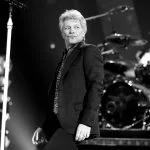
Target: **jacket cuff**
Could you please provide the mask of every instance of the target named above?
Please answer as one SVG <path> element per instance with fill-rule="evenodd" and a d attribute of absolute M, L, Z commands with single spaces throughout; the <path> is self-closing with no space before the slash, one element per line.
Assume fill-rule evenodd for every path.
<path fill-rule="evenodd" d="M 97 111 L 93 111 L 89 109 L 88 109 L 84 110 L 84 111 L 82 115 L 82 119 L 81 117 L 80 123 L 91 127 L 95 124 L 95 120 L 96 121 L 98 116 L 98 112 Z"/>

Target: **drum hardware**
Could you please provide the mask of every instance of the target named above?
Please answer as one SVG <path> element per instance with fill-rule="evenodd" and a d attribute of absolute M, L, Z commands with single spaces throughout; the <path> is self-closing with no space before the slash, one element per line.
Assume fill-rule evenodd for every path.
<path fill-rule="evenodd" d="M 110 42 L 105 42 L 105 41 L 102 43 L 97 44 L 97 47 L 101 48 L 105 48 L 103 47 L 110 45 Z"/>
<path fill-rule="evenodd" d="M 97 44 L 97 46 L 100 50 L 101 55 L 104 55 L 102 56 L 106 55 L 113 54 L 113 55 L 118 53 L 118 51 L 116 49 L 112 48 L 111 48 L 107 50 L 106 51 L 106 47 L 110 44 L 106 42 L 102 44 L 102 43 Z"/>
<path fill-rule="evenodd" d="M 122 128 L 115 127 L 111 124 L 107 122 L 104 118 L 102 118 L 100 126 L 102 128 L 113 129 L 111 130 L 115 129 L 119 129 L 126 130 L 130 129 L 139 124 L 142 123 L 141 129 L 144 130 L 149 130 L 150 129 L 149 126 L 150 128 L 150 123 L 147 123 L 146 120 L 150 119 L 150 114 L 148 115 L 145 114 L 150 111 L 148 110 L 150 109 L 146 110 L 143 116 L 143 118 L 137 121 L 136 121 L 130 125 L 126 126 Z M 132 120 L 137 120 L 135 118 Z"/>
<path fill-rule="evenodd" d="M 110 123 L 109 124 L 103 116 L 100 120 L 101 120 L 99 124 L 99 127 L 102 129 L 106 129 L 104 128 L 111 129 L 112 129 L 112 130 L 117 128 L 113 127 Z"/>
<path fill-rule="evenodd" d="M 143 39 L 131 39 L 131 46 L 144 46 L 149 42 L 147 40 Z"/>
<path fill-rule="evenodd" d="M 150 118 L 150 114 L 147 115 L 148 112 L 149 114 L 149 109 L 145 110 L 143 117 L 143 118 L 135 122 L 130 125 L 123 127 L 122 129 L 126 130 L 129 129 L 142 122 L 142 126 L 141 129 L 143 130 L 147 130 L 147 129 L 149 125 L 149 123 L 147 124 L 146 120 Z"/>
<path fill-rule="evenodd" d="M 148 109 L 147 109 L 144 114 L 142 119 L 141 119 L 137 121 L 134 121 L 137 119 L 135 118 L 132 120 L 135 122 L 130 125 L 126 126 L 122 128 L 114 127 L 112 124 L 108 123 L 106 119 L 102 117 L 100 127 L 102 128 L 113 129 L 111 130 L 115 129 L 119 129 L 126 130 L 130 129 L 139 124 L 142 123 L 141 129 L 144 130 L 148 130 L 150 126 L 150 123 L 147 123 L 146 120 L 150 119 L 150 114 L 147 115 L 147 112 L 148 114 L 150 110 Z"/>
<path fill-rule="evenodd" d="M 100 109 L 101 114 L 100 114 L 102 121 L 100 125 L 104 127 L 113 129 L 116 128 L 123 128 L 121 129 L 130 128 L 140 128 L 145 129 L 147 125 L 146 123 L 147 117 L 147 115 L 145 115 L 145 111 L 147 108 L 149 102 L 146 95 L 144 94 L 142 90 L 133 86 L 131 81 L 126 78 L 124 72 L 128 71 L 129 69 L 129 64 L 120 57 L 122 56 L 117 55 L 117 58 L 115 54 L 119 54 L 119 51 L 114 47 L 108 47 L 112 45 L 110 44 L 115 44 L 120 45 L 126 48 L 130 46 L 144 46 L 147 44 L 147 40 L 127 34 L 122 34 L 115 32 L 114 33 L 109 35 L 105 37 L 104 42 L 97 45 L 97 46 L 100 50 L 100 51 L 104 58 L 104 73 L 105 71 L 104 87 Z M 90 20 L 98 18 L 103 16 L 115 14 L 116 8 L 114 8 L 109 11 L 103 14 L 87 18 L 86 19 L 86 20 Z"/>
<path fill-rule="evenodd" d="M 146 121 L 150 116 L 149 114 L 147 117 L 147 112 L 149 112 L 149 110 L 146 110 L 143 116 L 143 122 L 142 129 L 145 130 L 146 128 Z"/>
<path fill-rule="evenodd" d="M 120 70 L 120 66 L 124 66 L 126 67 L 124 71 L 123 72 L 124 72 L 129 69 L 129 64 L 123 61 L 117 61 L 109 60 L 104 63 L 104 67 L 105 71 L 106 69 L 113 72 L 112 74 L 110 83 L 105 86 L 105 89 L 103 93 L 102 100 L 101 108 L 102 114 L 102 120 L 101 124 L 100 124 L 102 128 L 116 129 L 120 129 L 127 130 L 133 128 L 140 128 L 143 130 L 149 130 L 150 128 L 150 116 L 148 113 L 150 112 L 149 108 L 150 104 L 150 98 L 147 96 L 150 95 L 150 90 L 145 87 L 147 90 L 146 91 L 141 88 L 141 86 L 144 87 L 144 86 L 138 83 L 138 84 L 132 81 L 134 80 L 130 80 L 121 73 L 116 72 L 113 68 L 117 69 L 116 68 L 118 67 Z M 129 102 L 130 103 L 131 102 L 132 107 L 127 103 Z M 111 64 L 116 65 L 114 68 Z M 135 64 L 134 69 L 136 68 L 137 64 Z M 135 112 L 131 111 L 135 109 Z M 147 66 L 149 65 L 145 66 L 143 67 L 149 67 Z M 136 86 L 136 85 L 140 85 L 140 86 Z M 117 104 L 120 103 L 119 105 Z"/>
<path fill-rule="evenodd" d="M 122 45 L 125 47 L 132 46 L 144 46 L 146 45 L 148 41 L 147 40 L 132 36 L 128 34 L 121 34 L 116 32 L 116 33 L 111 34 L 107 36 L 106 35 L 105 41 L 108 42 L 109 42 L 117 44 Z"/>
<path fill-rule="evenodd" d="M 109 50 L 101 52 L 102 55 L 113 54 L 119 53 L 113 49 L 109 49 Z"/>
<path fill-rule="evenodd" d="M 86 18 L 87 21 L 100 18 L 106 16 L 111 15 L 115 15 L 121 12 L 122 13 L 126 12 L 124 11 L 134 10 L 134 8 L 130 6 L 126 5 L 120 5 L 118 6 L 113 8 L 109 10 L 108 11 L 98 15 L 94 16 L 93 16 Z"/>
<path fill-rule="evenodd" d="M 121 45 L 119 44 L 124 45 L 126 41 L 126 36 L 124 34 L 120 34 L 116 32 L 116 33 L 111 34 L 107 36 L 106 35 L 105 41 L 108 42 L 115 43 Z"/>

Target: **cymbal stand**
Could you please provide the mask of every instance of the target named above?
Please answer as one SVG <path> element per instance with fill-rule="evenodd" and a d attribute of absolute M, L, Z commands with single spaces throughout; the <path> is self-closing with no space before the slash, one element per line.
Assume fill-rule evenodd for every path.
<path fill-rule="evenodd" d="M 146 121 L 150 116 L 150 115 L 147 115 L 147 113 L 150 113 L 149 107 L 148 109 L 146 109 L 144 113 L 142 126 L 142 130 L 145 130 L 147 128 L 147 124 Z"/>
<path fill-rule="evenodd" d="M 85 19 L 88 20 L 86 21 L 95 19 L 109 15 L 114 15 L 120 13 L 118 12 L 124 13 L 126 11 L 135 9 L 133 7 L 125 5 L 120 5 L 116 7 L 111 9 L 108 11 L 104 13 L 94 16 L 92 16 Z"/>
<path fill-rule="evenodd" d="M 129 129 L 133 127 L 141 122 L 142 122 L 142 130 L 145 130 L 147 127 L 146 121 L 149 117 L 150 119 L 150 114 L 148 115 L 147 116 L 147 112 L 149 112 L 149 109 L 145 111 L 143 118 L 135 122 L 130 125 L 123 127 L 124 130 Z"/>

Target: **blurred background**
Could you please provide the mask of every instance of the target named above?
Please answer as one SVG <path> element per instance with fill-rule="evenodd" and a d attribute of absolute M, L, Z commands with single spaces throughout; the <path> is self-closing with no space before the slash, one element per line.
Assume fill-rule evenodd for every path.
<path fill-rule="evenodd" d="M 45 111 L 45 107 L 47 99 L 47 94 L 48 88 L 54 76 L 54 71 L 59 60 L 60 60 L 63 49 L 65 45 L 61 37 L 58 26 L 58 21 L 59 15 L 67 9 L 76 9 L 80 11 L 85 18 L 102 14 L 113 8 L 116 8 L 121 5 L 127 5 L 132 7 L 135 9 L 122 12 L 118 11 L 112 15 L 108 15 L 87 21 L 88 29 L 86 40 L 89 43 L 100 45 L 105 42 L 105 38 L 113 33 L 127 34 L 138 37 L 139 39 L 143 39 L 147 41 L 145 45 L 135 46 L 129 45 L 128 48 L 122 47 L 117 49 L 123 58 L 128 62 L 136 61 L 135 55 L 138 50 L 145 50 L 149 49 L 150 33 L 150 22 L 149 18 L 150 10 L 150 5 L 149 0 L 87 0 L 17 0 L 20 2 L 26 4 L 27 8 L 19 8 L 14 5 L 12 16 L 13 25 L 11 43 L 11 55 L 10 53 L 11 61 L 13 66 L 9 77 L 11 81 L 9 88 L 9 95 L 11 98 L 12 104 L 9 110 L 10 118 L 7 122 L 7 127 L 9 134 L 10 143 L 7 149 L 10 150 L 33 150 L 34 148 L 31 141 L 32 135 L 36 128 L 41 124 Z M 8 1 L 0 0 L 0 55 L 6 55 L 7 27 L 7 23 L 9 15 L 9 5 Z"/>

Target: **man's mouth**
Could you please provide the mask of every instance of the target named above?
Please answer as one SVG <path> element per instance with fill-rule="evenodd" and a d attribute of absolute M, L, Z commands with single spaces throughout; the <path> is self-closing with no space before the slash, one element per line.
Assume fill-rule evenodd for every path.
<path fill-rule="evenodd" d="M 68 36 L 68 38 L 76 38 L 78 36 Z"/>

